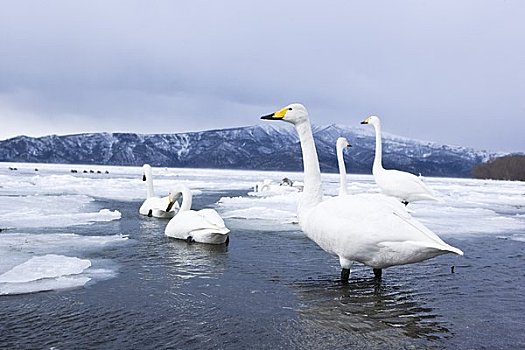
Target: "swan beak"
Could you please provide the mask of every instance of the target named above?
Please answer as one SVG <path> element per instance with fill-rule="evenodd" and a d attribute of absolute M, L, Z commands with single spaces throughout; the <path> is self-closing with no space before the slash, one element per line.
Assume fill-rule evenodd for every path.
<path fill-rule="evenodd" d="M 170 200 L 167 207 L 165 211 L 168 212 L 171 210 L 175 202 L 176 201 L 172 201 Z"/>
<path fill-rule="evenodd" d="M 142 181 L 146 181 L 146 176 L 147 175 L 143 174 Z"/>
<path fill-rule="evenodd" d="M 348 148 L 353 146 L 350 144 L 347 145 Z"/>
<path fill-rule="evenodd" d="M 286 108 L 284 108 L 279 111 L 268 115 L 262 116 L 261 119 L 268 120 L 281 120 L 285 117 L 286 113 L 289 110 Z"/>
<path fill-rule="evenodd" d="M 360 125 L 361 124 L 368 124 L 368 120 L 365 120 L 361 121 Z"/>
<path fill-rule="evenodd" d="M 267 115 L 261 117 L 260 119 L 267 120 L 272 120 L 276 119 L 274 117 L 274 113 Z"/>

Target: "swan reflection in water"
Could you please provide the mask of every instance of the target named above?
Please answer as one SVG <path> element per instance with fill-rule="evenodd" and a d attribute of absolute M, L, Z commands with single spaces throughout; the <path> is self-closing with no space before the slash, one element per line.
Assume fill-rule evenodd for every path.
<path fill-rule="evenodd" d="M 225 244 L 215 245 L 188 243 L 183 241 L 167 238 L 167 243 L 169 247 L 166 251 L 165 261 L 168 268 L 169 277 L 176 279 L 184 280 L 196 277 L 205 278 L 213 278 L 225 272 L 228 255 L 228 246 Z"/>
<path fill-rule="evenodd" d="M 190 243 L 180 240 L 173 239 L 164 235 L 164 229 L 165 225 L 159 225 L 159 219 L 144 217 L 140 222 L 140 232 L 143 233 L 140 239 L 143 246 L 133 258 L 140 262 L 143 268 L 142 278 L 146 280 L 170 280 L 173 285 L 178 285 L 184 281 L 194 277 L 208 278 L 212 278 L 224 273 L 227 265 L 228 255 L 228 248 L 226 244 L 217 245 L 213 245 Z"/>
<path fill-rule="evenodd" d="M 440 320 L 440 316 L 431 308 L 423 306 L 415 292 L 405 285 L 395 285 L 384 283 L 371 278 L 357 280 L 347 285 L 332 280 L 310 281 L 295 283 L 293 287 L 298 289 L 297 294 L 301 301 L 301 305 L 298 311 L 304 321 L 312 326 L 352 333 L 357 337 L 364 337 L 370 340 L 375 339 L 383 344 L 388 343 L 395 347 L 395 341 L 406 337 L 433 340 L 447 337 L 449 331 L 445 326 L 445 322 Z"/>

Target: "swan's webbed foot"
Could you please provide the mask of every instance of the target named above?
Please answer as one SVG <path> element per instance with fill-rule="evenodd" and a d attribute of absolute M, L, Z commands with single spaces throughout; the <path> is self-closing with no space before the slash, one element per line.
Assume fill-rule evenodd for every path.
<path fill-rule="evenodd" d="M 341 282 L 344 284 L 348 284 L 349 282 L 350 273 L 350 269 L 344 268 L 342 268 L 341 273 Z"/>
<path fill-rule="evenodd" d="M 376 279 L 380 280 L 382 277 L 382 269 L 378 269 L 374 268 L 373 271 L 375 279 Z"/>
<path fill-rule="evenodd" d="M 410 203 L 409 202 L 405 200 L 400 202 L 406 206 Z"/>
<path fill-rule="evenodd" d="M 150 209 L 147 216 L 150 217 L 152 217 L 152 209 Z"/>
<path fill-rule="evenodd" d="M 191 237 L 193 236 L 188 236 L 186 240 L 187 243 L 193 243 L 196 241 Z"/>

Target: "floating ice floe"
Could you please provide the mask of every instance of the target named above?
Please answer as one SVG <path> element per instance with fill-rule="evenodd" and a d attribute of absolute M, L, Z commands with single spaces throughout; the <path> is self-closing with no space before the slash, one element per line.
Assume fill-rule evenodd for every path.
<path fill-rule="evenodd" d="M 106 236 L 85 236 L 74 234 L 38 234 L 16 233 L 5 233 L 0 235 L 0 295 L 11 294 L 30 293 L 42 291 L 75 288 L 84 286 L 90 280 L 98 281 L 114 277 L 116 274 L 114 265 L 102 260 L 97 261 L 97 267 L 93 267 L 93 261 L 88 259 L 75 257 L 74 255 L 83 255 L 98 251 L 104 247 L 113 244 L 121 244 L 128 241 L 127 236 L 120 235 Z"/>
<path fill-rule="evenodd" d="M 297 223 L 296 210 L 299 193 L 291 193 L 287 195 L 282 194 L 273 196 L 253 197 L 222 197 L 218 203 L 220 213 L 223 218 L 228 221 L 228 225 L 242 229 L 249 229 L 279 231 L 296 229 L 293 225 Z"/>
<path fill-rule="evenodd" d="M 91 197 L 84 195 L 27 195 L 25 196 L 10 196 L 2 197 L 0 204 L 0 228 L 18 228 L 41 227 L 63 227 L 116 220 L 121 219 L 121 213 L 117 210 L 102 209 L 97 212 L 92 212 L 90 207 L 94 201 Z"/>
<path fill-rule="evenodd" d="M 23 263 L 14 267 L 8 271 L 0 275 L 0 283 L 21 283 L 34 281 L 42 279 L 60 277 L 79 274 L 91 266 L 90 260 L 53 254 L 49 254 L 42 256 L 35 256 Z"/>
<path fill-rule="evenodd" d="M 468 235 L 485 235 L 498 234 L 511 231 L 522 230 L 524 226 L 524 221 L 512 216 L 503 216 L 492 210 L 483 208 L 472 208 L 462 207 L 462 208 L 447 206 L 423 206 L 415 208 L 413 216 L 420 220 L 431 229 L 443 235 L 453 235 L 457 236 Z"/>
<path fill-rule="evenodd" d="M 49 254 L 42 256 L 35 256 L 21 264 L 0 275 L 0 295 L 25 293 L 68 288 L 81 287 L 91 279 L 86 276 L 78 276 L 91 266 L 90 260 L 53 254 Z"/>

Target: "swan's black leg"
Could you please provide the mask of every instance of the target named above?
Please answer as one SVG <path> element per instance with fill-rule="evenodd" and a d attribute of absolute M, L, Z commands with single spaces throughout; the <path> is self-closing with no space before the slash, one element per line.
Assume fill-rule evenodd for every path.
<path fill-rule="evenodd" d="M 400 203 L 402 203 L 406 206 L 410 203 L 407 201 L 403 201 Z"/>
<path fill-rule="evenodd" d="M 193 236 L 188 236 L 186 240 L 187 243 L 191 243 L 195 242 L 192 237 Z"/>
<path fill-rule="evenodd" d="M 350 275 L 350 269 L 344 268 L 342 268 L 341 273 L 341 282 L 344 284 L 348 284 Z"/>
<path fill-rule="evenodd" d="M 378 269 L 374 268 L 373 270 L 375 278 L 377 279 L 381 279 L 382 277 L 382 269 Z"/>
<path fill-rule="evenodd" d="M 228 235 L 225 242 L 225 246 L 226 244 L 228 247 L 229 243 L 230 240 Z"/>
<path fill-rule="evenodd" d="M 152 217 L 152 209 L 150 209 L 147 216 L 150 217 Z"/>

